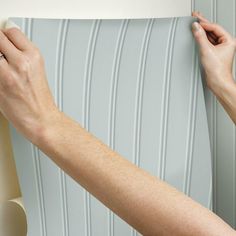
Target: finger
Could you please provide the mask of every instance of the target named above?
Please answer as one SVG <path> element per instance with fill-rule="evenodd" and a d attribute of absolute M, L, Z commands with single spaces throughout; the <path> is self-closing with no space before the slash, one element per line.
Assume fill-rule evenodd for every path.
<path fill-rule="evenodd" d="M 207 34 L 207 37 L 210 42 L 214 45 L 217 45 L 217 43 L 215 39 L 210 36 L 212 35 Z"/>
<path fill-rule="evenodd" d="M 200 21 L 205 22 L 209 22 L 209 20 L 203 16 L 200 12 L 194 11 L 196 12 L 192 12 L 192 16 L 198 18 Z"/>
<path fill-rule="evenodd" d="M 224 37 L 227 39 L 231 39 L 231 36 L 224 28 L 217 24 L 212 23 L 200 22 L 200 24 L 203 28 L 205 30 L 208 32 L 213 33 L 217 38 Z"/>
<path fill-rule="evenodd" d="M 209 41 L 205 31 L 204 30 L 198 22 L 194 22 L 192 26 L 193 36 L 194 34 L 195 39 L 198 44 L 200 48 L 200 50 L 207 50 L 209 49 L 211 45 L 210 41 Z"/>
<path fill-rule="evenodd" d="M 6 36 L 12 43 L 17 48 L 22 51 L 25 51 L 32 48 L 32 43 L 21 31 L 21 30 L 15 27 L 14 28 L 4 29 L 3 31 Z"/>
<path fill-rule="evenodd" d="M 197 12 L 192 12 L 192 16 L 193 16 L 199 19 L 200 22 L 204 22 L 209 23 L 211 22 L 200 13 L 201 12 L 195 11 Z M 212 38 L 213 38 L 216 42 L 217 38 L 213 33 L 209 32 L 209 36 L 210 34 Z"/>
<path fill-rule="evenodd" d="M 208 37 L 212 39 L 216 42 L 218 41 L 218 37 L 217 37 L 211 32 L 206 32 L 207 36 Z"/>
<path fill-rule="evenodd" d="M 3 53 L 7 60 L 7 61 L 12 60 L 13 60 L 18 56 L 20 52 L 12 43 L 6 36 L 2 31 L 1 29 L 0 32 L 0 52 Z"/>
<path fill-rule="evenodd" d="M 207 32 L 207 36 L 208 35 L 216 41 L 218 40 L 218 37 L 212 32 Z"/>

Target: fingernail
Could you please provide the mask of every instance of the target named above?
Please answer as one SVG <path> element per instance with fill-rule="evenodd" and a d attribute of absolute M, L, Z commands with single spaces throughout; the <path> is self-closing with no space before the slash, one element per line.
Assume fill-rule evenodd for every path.
<path fill-rule="evenodd" d="M 21 28 L 12 21 L 8 19 L 8 21 L 6 23 L 5 28 L 7 29 L 15 27 L 19 29 Z"/>
<path fill-rule="evenodd" d="M 199 23 L 195 22 L 192 24 L 192 28 L 194 31 L 198 31 L 200 28 Z"/>

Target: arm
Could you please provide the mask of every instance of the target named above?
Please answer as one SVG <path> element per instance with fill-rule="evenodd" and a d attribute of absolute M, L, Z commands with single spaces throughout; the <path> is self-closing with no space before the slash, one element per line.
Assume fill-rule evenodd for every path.
<path fill-rule="evenodd" d="M 144 235 L 199 235 L 236 235 L 234 230 L 213 213 L 156 177 L 139 168 L 112 150 L 74 121 L 58 110 L 55 105 L 47 83 L 44 67 L 44 63 L 39 51 L 18 29 L 14 28 L 0 33 L 0 50 L 7 58 L 0 60 L 0 110 L 24 136 L 40 148 L 44 152 L 59 166 L 85 188 L 108 207 Z"/>
<path fill-rule="evenodd" d="M 220 26 L 216 24 L 210 22 L 198 13 L 193 13 L 193 16 L 198 17 L 201 24 L 195 23 L 193 29 L 193 33 L 197 42 L 199 46 L 201 61 L 204 68 L 206 81 L 209 88 L 217 98 L 231 118 L 236 125 L 236 84 L 234 80 L 232 70 L 234 58 L 236 50 L 236 39 L 234 38 Z"/>

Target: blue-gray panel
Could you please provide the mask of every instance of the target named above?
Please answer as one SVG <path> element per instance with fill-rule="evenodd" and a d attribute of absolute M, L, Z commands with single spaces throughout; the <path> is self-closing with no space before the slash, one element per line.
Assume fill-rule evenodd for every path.
<path fill-rule="evenodd" d="M 234 124 L 223 108 L 208 89 L 205 89 L 205 96 L 208 121 L 212 153 L 213 173 L 213 210 L 233 227 L 236 228 L 236 133 Z M 236 37 L 236 0 L 193 0 L 193 9 L 200 11 L 209 19 L 220 24 L 233 35 Z M 236 71 L 234 68 L 234 75 L 236 79 Z"/>
<path fill-rule="evenodd" d="M 16 18 L 12 19 L 25 31 L 28 36 L 40 49 L 44 57 L 45 61 L 49 84 L 59 108 L 108 145 L 129 160 L 152 174 L 159 177 L 187 194 L 205 206 L 211 209 L 211 185 L 212 177 L 210 147 L 205 106 L 197 52 L 191 30 L 192 17 L 166 19 L 110 20 L 64 20 L 24 19 Z M 104 236 L 137 235 L 136 231 L 87 192 L 62 171 L 49 159 L 35 147 L 27 141 L 11 127 L 12 138 L 17 169 L 28 218 L 29 229 L 28 236 L 43 236 L 50 235 L 64 236 L 89 235 Z"/>

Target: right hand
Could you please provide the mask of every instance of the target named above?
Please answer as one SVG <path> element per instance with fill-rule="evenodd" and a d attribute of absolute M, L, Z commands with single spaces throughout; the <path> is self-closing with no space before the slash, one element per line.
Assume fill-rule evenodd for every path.
<path fill-rule="evenodd" d="M 195 22 L 193 25 L 192 29 L 195 39 L 199 46 L 201 61 L 203 68 L 204 68 L 207 86 L 215 93 L 221 90 L 222 86 L 229 83 L 234 83 L 232 70 L 233 66 L 234 57 L 236 50 L 236 39 L 232 36 L 223 28 L 220 25 L 210 22 L 199 13 L 198 12 L 194 12 L 191 14 L 199 19 L 199 23 Z"/>
<path fill-rule="evenodd" d="M 52 126 L 58 118 L 60 113 L 56 106 L 47 82 L 46 73 L 44 66 L 44 60 L 38 48 L 17 28 L 10 28 L 12 29 L 0 30 L 0 52 L 4 54 L 5 58 L 1 58 L 0 63 L 0 112 L 23 134 L 30 140 L 35 143 L 38 138 L 44 131 L 48 127 Z"/>

